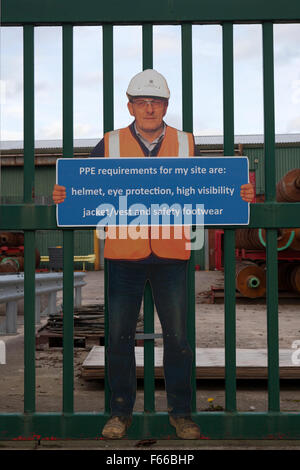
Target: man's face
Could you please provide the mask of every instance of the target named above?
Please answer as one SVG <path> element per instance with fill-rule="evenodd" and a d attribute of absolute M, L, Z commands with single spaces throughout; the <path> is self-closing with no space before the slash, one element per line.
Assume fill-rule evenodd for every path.
<path fill-rule="evenodd" d="M 142 131 L 147 132 L 154 132 L 162 127 L 163 119 L 166 113 L 168 105 L 168 101 L 163 99 L 156 98 L 150 97 L 134 97 L 131 102 L 128 102 L 128 108 L 131 115 L 135 117 L 137 128 Z"/>

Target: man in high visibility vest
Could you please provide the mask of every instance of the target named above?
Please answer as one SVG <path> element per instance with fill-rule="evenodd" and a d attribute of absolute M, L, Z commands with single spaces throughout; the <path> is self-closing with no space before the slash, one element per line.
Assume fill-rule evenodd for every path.
<path fill-rule="evenodd" d="M 136 326 L 142 300 L 145 284 L 149 279 L 156 308 L 162 327 L 164 346 L 164 371 L 170 424 L 175 427 L 177 436 L 183 439 L 200 439 L 200 428 L 191 420 L 191 401 L 192 395 L 191 378 L 193 355 L 187 339 L 186 323 L 187 305 L 187 263 L 190 256 L 190 245 L 182 227 L 181 237 L 170 226 L 169 237 L 165 238 L 160 227 L 140 227 L 140 238 L 132 239 L 127 227 L 121 227 L 113 233 L 108 229 L 106 238 L 104 256 L 108 261 L 108 300 L 109 322 L 109 342 L 107 350 L 107 360 L 109 383 L 111 391 L 111 417 L 102 429 L 102 435 L 107 438 L 120 438 L 124 436 L 130 423 L 136 395 L 136 370 L 134 348 Z M 149 69 L 134 76 L 130 82 L 127 91 L 129 113 L 135 118 L 131 125 L 123 129 L 106 133 L 91 153 L 90 157 L 166 157 L 170 156 L 187 157 L 195 155 L 194 138 L 191 133 L 182 132 L 167 125 L 163 119 L 167 111 L 170 92 L 165 78 L 155 70 Z M 65 187 L 54 185 L 53 197 L 54 203 L 62 203 L 66 196 Z M 249 203 L 255 195 L 251 184 L 246 184 L 241 186 L 241 197 Z"/>

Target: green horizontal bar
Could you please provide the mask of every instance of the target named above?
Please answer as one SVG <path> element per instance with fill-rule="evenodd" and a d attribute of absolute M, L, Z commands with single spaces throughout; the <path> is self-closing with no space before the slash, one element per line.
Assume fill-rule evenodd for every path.
<path fill-rule="evenodd" d="M 38 206 L 22 204 L 18 205 L 4 205 L 0 206 L 0 230 L 53 230 L 58 229 L 56 222 L 56 210 L 55 206 Z M 250 223 L 246 226 L 228 225 L 223 228 L 231 228 L 235 229 L 240 228 L 295 228 L 295 221 L 299 220 L 300 207 L 300 203 L 260 203 L 250 205 Z M 206 228 L 222 228 L 222 226 L 206 226 Z M 83 229 L 87 229 L 87 227 L 76 227 L 76 230 Z"/>
<path fill-rule="evenodd" d="M 291 228 L 295 225 L 295 221 L 299 220 L 300 203 L 293 203 L 295 204 L 287 203 L 259 203 L 250 205 L 250 221 L 249 228 L 274 228 L 278 227 L 285 228 Z"/>
<path fill-rule="evenodd" d="M 150 2 L 141 0 L 132 0 L 128 3 L 121 0 L 111 0 L 107 2 L 101 2 L 97 0 L 87 0 L 83 2 L 79 0 L 42 0 L 2 0 L 1 11 L 2 25 L 31 23 L 40 24 L 57 24 L 70 22 L 74 24 L 87 23 L 93 24 L 109 22 L 122 24 L 123 23 L 152 22 L 160 23 L 167 22 L 204 22 L 269 20 L 273 21 L 290 20 L 299 20 L 300 16 L 298 0 L 291 0 L 287 2 L 283 0 L 266 0 L 262 2 L 258 0 L 226 0 L 200 0 L 184 0 L 154 0 Z"/>
<path fill-rule="evenodd" d="M 221 412 L 201 412 L 192 414 L 193 419 L 198 423 L 201 429 L 202 439 L 286 439 L 300 439 L 300 413 L 281 413 L 277 412 L 271 413 L 264 412 L 260 413 L 250 412 L 231 413 Z M 64 415 L 60 413 L 38 413 L 25 415 L 19 414 L 6 414 L 0 415 L 0 440 L 6 440 L 10 439 L 23 440 L 87 439 L 100 439 L 101 431 L 109 416 L 108 414 L 91 412 L 93 413 L 78 413 Z M 148 438 L 165 439 L 176 439 L 174 428 L 170 425 L 167 413 L 161 412 L 157 413 L 134 413 L 132 424 L 128 430 L 127 439 L 139 440 Z"/>
<path fill-rule="evenodd" d="M 38 230 L 42 229 L 49 230 L 53 230 L 58 228 L 56 224 L 56 206 L 36 206 L 32 204 L 28 204 L 21 205 L 4 205 L 0 206 L 0 230 Z"/>

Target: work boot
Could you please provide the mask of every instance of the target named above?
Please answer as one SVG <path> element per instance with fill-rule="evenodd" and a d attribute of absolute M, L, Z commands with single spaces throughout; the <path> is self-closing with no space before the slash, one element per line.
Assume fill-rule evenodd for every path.
<path fill-rule="evenodd" d="M 130 425 L 132 420 L 131 416 L 112 416 L 106 423 L 102 431 L 103 438 L 104 437 L 110 439 L 119 439 L 123 437 L 126 433 L 127 429 Z"/>
<path fill-rule="evenodd" d="M 198 425 L 192 421 L 192 419 L 188 416 L 183 417 L 179 416 L 178 417 L 170 415 L 169 416 L 170 423 L 176 430 L 176 436 L 182 439 L 200 439 L 200 430 Z"/>

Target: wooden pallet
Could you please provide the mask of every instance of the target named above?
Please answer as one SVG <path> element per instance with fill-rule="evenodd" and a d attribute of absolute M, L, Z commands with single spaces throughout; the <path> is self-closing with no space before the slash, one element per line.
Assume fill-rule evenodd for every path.
<path fill-rule="evenodd" d="M 197 296 L 197 303 L 203 303 L 213 304 L 219 299 L 224 300 L 225 294 L 224 287 L 215 286 L 211 286 L 211 290 L 209 291 L 203 292 Z M 300 300 L 300 294 L 290 291 L 279 291 L 279 296 L 278 294 L 279 299 L 291 299 Z M 236 299 L 241 300 L 259 301 L 266 298 L 266 295 L 260 297 L 254 298 L 246 297 L 236 290 Z"/>
<path fill-rule="evenodd" d="M 268 375 L 267 362 L 267 349 L 237 349 L 237 364 L 236 375 L 238 379 L 267 379 Z M 224 348 L 196 348 L 196 379 L 224 379 L 225 375 L 224 358 Z M 104 346 L 94 346 L 83 363 L 81 371 L 82 377 L 87 380 L 104 378 Z M 291 359 L 293 350 L 287 349 L 281 349 L 279 353 L 280 363 L 280 379 L 300 379 L 300 366 L 294 365 Z M 155 379 L 164 379 L 163 368 L 163 349 L 160 347 L 155 347 Z M 137 378 L 143 378 L 144 370 L 143 365 L 144 347 L 135 347 L 136 361 L 136 372 Z"/>
<path fill-rule="evenodd" d="M 56 332 L 47 328 L 47 324 L 37 331 L 36 336 L 36 349 L 41 350 L 53 348 L 63 348 L 63 334 L 60 330 Z M 80 348 L 91 349 L 95 345 L 105 345 L 105 339 L 104 330 L 99 332 L 91 331 L 84 331 L 80 332 L 75 330 L 74 333 L 74 348 Z M 141 338 L 134 343 L 137 345 L 142 346 L 144 342 Z M 142 333 L 142 331 L 137 330 L 137 333 Z"/>
<path fill-rule="evenodd" d="M 79 306 L 73 308 L 74 320 L 74 348 L 90 348 L 95 345 L 105 345 L 105 323 L 104 304 L 89 304 Z M 38 330 L 36 334 L 36 349 L 46 349 L 56 347 L 61 348 L 63 345 L 63 317 L 62 310 L 56 314 L 53 314 L 48 317 L 47 323 Z M 142 333 L 143 329 L 143 320 L 139 318 L 137 324 L 137 333 Z"/>
<path fill-rule="evenodd" d="M 46 326 L 43 326 L 36 334 L 36 349 L 47 349 L 57 347 L 62 349 L 63 343 L 63 334 L 60 332 L 55 332 L 48 330 Z M 95 345 L 104 345 L 104 332 L 99 333 L 85 332 L 80 333 L 76 332 L 74 335 L 74 348 L 87 348 L 91 347 Z"/>

